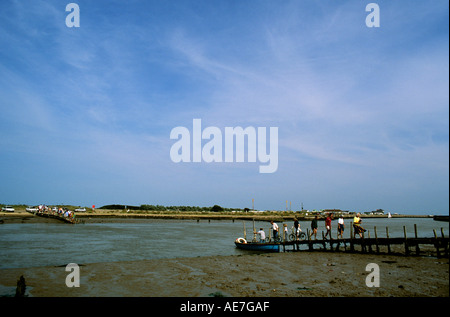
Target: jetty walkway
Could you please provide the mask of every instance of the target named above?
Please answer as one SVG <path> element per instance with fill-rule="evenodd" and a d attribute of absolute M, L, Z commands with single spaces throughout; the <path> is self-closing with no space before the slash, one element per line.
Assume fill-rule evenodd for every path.
<path fill-rule="evenodd" d="M 414 224 L 414 236 L 408 237 L 405 226 L 403 227 L 404 237 L 389 237 L 389 230 L 386 226 L 386 237 L 378 237 L 377 228 L 374 226 L 374 234 L 372 238 L 369 232 L 361 237 L 354 237 L 352 229 L 349 238 L 335 239 L 325 239 L 323 231 L 322 234 L 322 239 L 311 239 L 309 228 L 307 231 L 307 239 L 298 241 L 281 241 L 280 244 L 284 252 L 295 251 L 313 251 L 317 250 L 333 252 L 339 251 L 369 253 L 376 253 L 374 254 L 386 253 L 390 254 L 399 252 L 399 249 L 405 255 L 421 255 L 421 248 L 430 249 L 434 249 L 438 258 L 445 257 L 449 257 L 449 236 L 445 237 L 442 227 L 439 234 L 433 229 L 433 237 L 417 237 L 417 226 Z"/>
<path fill-rule="evenodd" d="M 80 223 L 81 221 L 75 217 L 73 212 L 70 216 L 68 216 L 62 213 L 60 213 L 53 211 L 39 211 L 31 214 L 41 217 L 51 218 L 59 220 L 68 223 L 73 224 Z"/>

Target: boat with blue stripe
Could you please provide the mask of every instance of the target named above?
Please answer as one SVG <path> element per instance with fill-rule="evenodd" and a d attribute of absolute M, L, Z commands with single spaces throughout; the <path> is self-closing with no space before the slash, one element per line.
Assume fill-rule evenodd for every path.
<path fill-rule="evenodd" d="M 280 248 L 280 244 L 278 243 L 267 243 L 249 242 L 247 241 L 243 238 L 237 238 L 235 242 L 236 247 L 240 249 L 253 251 L 266 252 L 279 252 Z"/>

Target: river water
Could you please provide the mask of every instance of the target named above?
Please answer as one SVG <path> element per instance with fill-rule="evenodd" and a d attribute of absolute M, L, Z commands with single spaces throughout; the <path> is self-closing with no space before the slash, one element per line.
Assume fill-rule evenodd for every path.
<path fill-rule="evenodd" d="M 178 220 L 124 219 L 117 222 L 110 221 L 70 225 L 63 223 L 13 223 L 0 225 L 0 268 L 18 268 L 65 265 L 72 262 L 77 264 L 152 259 L 243 254 L 249 251 L 237 249 L 234 245 L 234 240 L 238 237 L 243 237 L 244 223 L 248 240 L 252 237 L 253 221 L 210 220 Z M 429 218 L 385 218 L 371 219 L 363 218 L 363 226 L 370 231 L 373 238 L 373 229 L 376 225 L 378 237 L 386 237 L 386 226 L 389 226 L 389 237 L 403 237 L 403 226 L 406 226 L 408 237 L 414 237 L 414 224 L 417 224 L 419 237 L 434 237 L 433 228 L 440 237 L 442 227 L 446 237 L 449 232 L 449 223 L 436 221 Z M 262 227 L 268 235 L 270 223 L 255 221 L 256 230 Z M 346 230 L 343 237 L 350 237 L 350 220 L 346 218 Z M 310 222 L 300 222 L 303 231 L 310 227 Z M 324 222 L 320 220 L 318 237 L 322 237 L 320 231 L 324 230 Z M 333 237 L 336 237 L 337 220 L 333 220 Z M 293 222 L 287 222 L 288 228 L 292 228 Z"/>

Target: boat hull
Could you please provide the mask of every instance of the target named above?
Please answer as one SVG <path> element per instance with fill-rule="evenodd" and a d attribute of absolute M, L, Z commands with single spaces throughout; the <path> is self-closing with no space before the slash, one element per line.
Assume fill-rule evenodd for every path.
<path fill-rule="evenodd" d="M 253 251 L 266 252 L 279 252 L 280 246 L 279 244 L 269 243 L 243 243 L 235 241 L 235 243 L 236 247 L 241 249 Z"/>

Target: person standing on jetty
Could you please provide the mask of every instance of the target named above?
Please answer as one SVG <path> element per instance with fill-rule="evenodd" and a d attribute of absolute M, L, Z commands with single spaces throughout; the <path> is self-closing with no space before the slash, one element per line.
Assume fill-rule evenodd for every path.
<path fill-rule="evenodd" d="M 330 213 L 326 219 L 325 222 L 327 232 L 326 233 L 324 237 L 326 240 L 327 236 L 328 234 L 329 236 L 331 241 L 332 238 L 331 233 L 331 222 L 333 217 L 333 213 Z"/>
<path fill-rule="evenodd" d="M 312 230 L 310 235 L 310 239 L 314 233 L 315 239 L 317 239 L 318 220 L 318 216 L 316 215 L 314 219 L 311 222 L 311 230 Z"/>
<path fill-rule="evenodd" d="M 294 230 L 297 242 L 299 239 L 300 229 L 300 225 L 297 218 L 295 216 L 294 221 Z"/>
<path fill-rule="evenodd" d="M 271 221 L 273 233 L 274 239 L 275 241 L 278 237 L 278 234 L 279 228 L 277 224 L 273 221 Z"/>
<path fill-rule="evenodd" d="M 341 240 L 343 238 L 343 234 L 345 226 L 344 224 L 344 220 L 342 215 L 341 214 L 338 220 L 338 236 L 337 234 L 338 239 L 340 235 Z"/>
<path fill-rule="evenodd" d="M 287 241 L 289 236 L 287 224 L 285 224 L 287 223 L 283 224 L 283 240 L 286 241 Z"/>
<path fill-rule="evenodd" d="M 363 238 L 362 233 L 366 231 L 361 225 L 362 219 L 361 221 L 360 214 L 361 213 L 356 213 L 358 214 L 354 217 L 353 224 L 354 232 L 354 236 L 355 238 L 356 234 L 359 234 L 360 238 Z"/>

